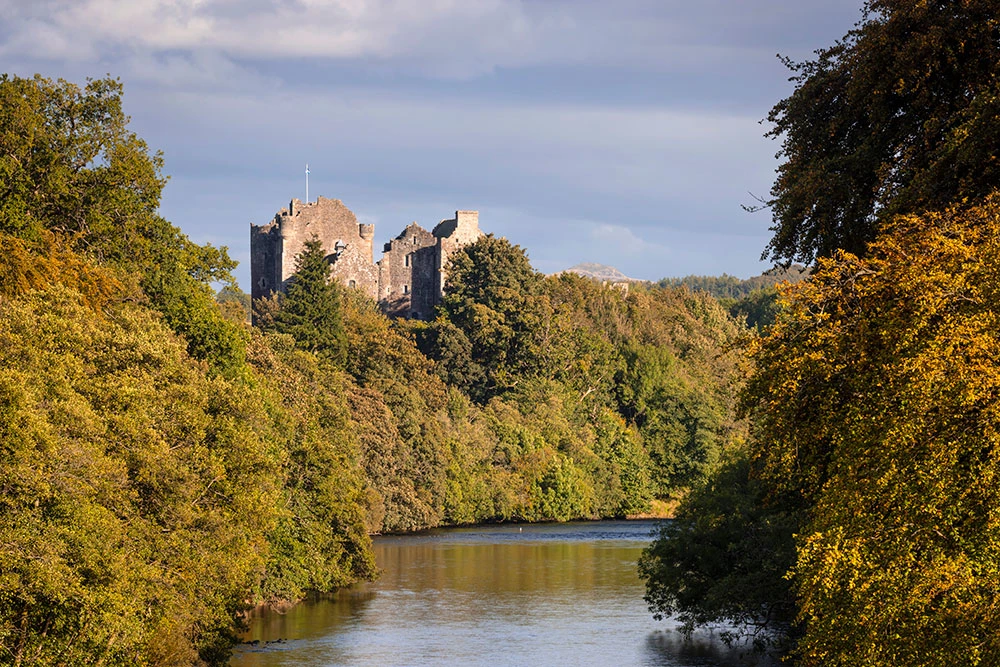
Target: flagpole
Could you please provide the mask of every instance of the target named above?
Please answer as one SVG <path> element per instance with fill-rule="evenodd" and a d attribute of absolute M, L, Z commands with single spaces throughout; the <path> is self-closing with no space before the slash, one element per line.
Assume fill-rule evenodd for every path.
<path fill-rule="evenodd" d="M 309 202 L 309 175 L 310 171 L 307 163 L 306 162 L 305 171 L 305 203 L 308 204 Z"/>

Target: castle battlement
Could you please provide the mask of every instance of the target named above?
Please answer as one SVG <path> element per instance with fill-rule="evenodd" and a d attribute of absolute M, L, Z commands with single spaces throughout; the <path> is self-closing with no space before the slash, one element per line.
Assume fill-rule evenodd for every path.
<path fill-rule="evenodd" d="M 296 256 L 304 250 L 305 243 L 314 236 L 320 240 L 331 266 L 331 275 L 348 287 L 359 289 L 375 299 L 389 316 L 430 319 L 443 291 L 447 261 L 454 250 L 478 239 L 482 234 L 478 225 L 478 211 L 456 211 L 454 218 L 443 220 L 429 232 L 414 221 L 394 239 L 384 245 L 382 258 L 376 262 L 373 254 L 374 224 L 359 224 L 354 214 L 340 200 L 318 197 L 316 201 L 304 203 L 295 197 L 286 208 L 280 209 L 271 221 L 262 225 L 251 224 L 251 297 L 256 300 L 284 290 L 294 273 Z"/>

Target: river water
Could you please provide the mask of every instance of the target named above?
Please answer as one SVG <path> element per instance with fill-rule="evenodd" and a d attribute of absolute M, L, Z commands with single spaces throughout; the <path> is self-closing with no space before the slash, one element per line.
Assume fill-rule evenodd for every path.
<path fill-rule="evenodd" d="M 434 530 L 412 535 L 379 537 L 374 542 L 375 556 L 383 575 L 377 582 L 356 586 L 329 597 L 304 602 L 283 613 L 269 612 L 253 617 L 246 640 L 259 643 L 240 645 L 230 665 L 237 667 L 443 665 L 637 665 L 682 667 L 753 664 L 743 650 L 729 650 L 707 633 L 685 642 L 667 621 L 655 622 L 646 607 L 635 563 L 657 524 L 653 520 L 498 526 Z"/>

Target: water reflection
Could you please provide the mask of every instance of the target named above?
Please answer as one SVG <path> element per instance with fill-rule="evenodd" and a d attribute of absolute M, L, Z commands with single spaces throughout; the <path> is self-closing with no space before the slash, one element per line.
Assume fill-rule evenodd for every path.
<path fill-rule="evenodd" d="M 652 522 L 602 522 L 458 529 L 376 539 L 375 554 L 383 575 L 380 581 L 300 604 L 283 614 L 267 613 L 253 619 L 247 639 L 260 645 L 241 647 L 231 664 L 243 667 L 274 667 L 284 665 L 515 665 L 648 665 L 690 667 L 697 665 L 754 665 L 745 650 L 730 650 L 709 635 L 698 635 L 690 643 L 652 619 L 642 600 L 643 587 L 636 573 L 636 561 L 656 525 Z"/>
<path fill-rule="evenodd" d="M 777 659 L 754 652 L 749 645 L 728 646 L 710 632 L 696 632 L 692 638 L 686 639 L 676 631 L 651 632 L 647 637 L 643 665 L 669 667 L 721 666 L 776 667 L 781 664 Z"/>

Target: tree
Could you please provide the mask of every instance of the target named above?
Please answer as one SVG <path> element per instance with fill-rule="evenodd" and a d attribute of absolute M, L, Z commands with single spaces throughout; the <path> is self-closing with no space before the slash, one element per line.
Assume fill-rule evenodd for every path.
<path fill-rule="evenodd" d="M 755 477 L 747 452 L 739 452 L 702 484 L 695 487 L 681 505 L 675 519 L 662 525 L 656 539 L 644 551 L 639 562 L 639 576 L 647 581 L 645 599 L 657 620 L 674 613 L 688 636 L 697 626 L 731 624 L 736 630 L 727 631 L 726 638 L 752 637 L 761 650 L 773 642 L 781 643 L 795 616 L 794 594 L 785 574 L 794 562 L 794 533 L 798 520 L 797 514 L 766 502 L 767 487 Z"/>
<path fill-rule="evenodd" d="M 444 382 L 469 394 L 474 393 L 485 381 L 483 370 L 472 358 L 472 343 L 461 329 L 445 319 L 440 319 L 430 324 L 416 323 L 411 324 L 415 334 L 418 347 L 427 357 L 436 360 L 436 370 Z"/>
<path fill-rule="evenodd" d="M 295 347 L 290 336 L 251 334 L 240 319 L 228 320 L 213 299 L 212 281 L 236 289 L 229 272 L 235 265 L 223 248 L 196 245 L 155 212 L 162 183 L 159 156 L 150 156 L 121 113 L 119 84 L 113 80 L 93 81 L 82 91 L 67 82 L 3 77 L 0 81 L 0 245 L 5 259 L 0 270 L 0 524 L 0 663 L 49 665 L 222 664 L 227 661 L 244 613 L 253 602 L 298 600 L 307 590 L 327 591 L 374 575 L 374 564 L 361 508 L 366 492 L 344 390 L 346 375 Z M 246 341 L 254 345 L 253 365 L 246 364 Z"/>
<path fill-rule="evenodd" d="M 740 318 L 745 320 L 748 327 L 761 331 L 775 321 L 778 310 L 778 291 L 774 286 L 756 289 L 740 299 L 728 304 L 730 314 L 735 318 Z"/>
<path fill-rule="evenodd" d="M 477 365 L 484 370 L 486 382 L 479 386 L 472 385 L 472 397 L 483 401 L 516 384 L 522 377 L 541 372 L 546 352 L 542 339 L 553 315 L 548 299 L 541 295 L 539 289 L 542 276 L 535 272 L 523 250 L 505 239 L 486 235 L 451 255 L 441 313 L 462 332 L 471 344 L 471 363 L 463 358 L 457 371 L 473 376 Z"/>
<path fill-rule="evenodd" d="M 196 281 L 231 280 L 229 272 L 235 265 L 222 249 L 192 244 L 179 230 L 156 214 L 164 184 L 162 153 L 151 153 L 145 142 L 127 128 L 129 119 L 122 111 L 122 84 L 111 78 L 89 80 L 84 88 L 62 80 L 54 81 L 37 75 L 29 79 L 0 74 L 0 231 L 35 241 L 45 229 L 72 239 L 74 246 L 100 262 L 139 272 L 158 264 L 178 262 Z"/>
<path fill-rule="evenodd" d="M 312 354 L 296 348 L 290 336 L 254 331 L 250 339 L 248 360 L 254 369 L 255 393 L 270 403 L 269 418 L 258 418 L 255 425 L 267 443 L 282 453 L 280 512 L 267 537 L 270 548 L 265 577 L 259 592 L 261 601 L 285 603 L 301 599 L 308 591 L 330 592 L 360 579 L 372 579 L 376 574 L 363 514 L 366 483 L 359 459 L 358 429 L 351 426 L 347 390 L 354 389 L 347 375 Z"/>
<path fill-rule="evenodd" d="M 995 513 L 1000 504 L 1000 366 L 1000 310 L 1000 194 L 979 205 L 895 218 L 871 246 L 867 260 L 842 252 L 820 263 L 815 277 L 791 290 L 777 322 L 755 348 L 756 367 L 747 384 L 746 404 L 754 413 L 758 463 L 771 500 L 799 509 L 804 521 L 798 532 L 796 563 L 792 572 L 804 634 L 798 650 L 805 665 L 983 665 L 1000 663 L 1000 643 L 995 630 L 1000 620 L 1000 526 Z"/>
<path fill-rule="evenodd" d="M 156 209 L 165 180 L 160 173 L 163 158 L 158 154 L 150 156 L 144 142 L 126 129 L 128 119 L 121 110 L 121 84 L 113 79 L 90 80 L 84 89 L 60 79 L 57 83 L 39 76 L 29 79 L 0 75 L 0 225 L 1 230 L 30 238 L 43 229 L 81 235 L 78 241 L 103 257 L 121 256 L 141 250 L 141 234 L 136 234 Z"/>
<path fill-rule="evenodd" d="M 649 455 L 655 463 L 654 478 L 658 495 L 666 497 L 674 490 L 702 479 L 717 463 L 721 446 L 724 416 L 724 407 L 716 403 L 704 388 L 691 386 L 680 374 L 677 361 L 667 348 L 649 345 L 642 346 L 632 344 L 622 349 L 625 365 L 615 378 L 620 411 L 638 426 Z"/>
<path fill-rule="evenodd" d="M 234 640 L 238 617 L 258 582 L 268 547 L 263 537 L 279 515 L 280 453 L 258 437 L 269 415 L 248 388 L 208 374 L 185 353 L 183 342 L 166 328 L 157 314 L 137 304 L 119 304 L 101 312 L 85 307 L 80 294 L 59 285 L 0 303 L 0 520 L 0 664 L 106 665 L 224 663 Z"/>
<path fill-rule="evenodd" d="M 213 301 L 209 283 L 215 281 L 235 285 L 230 271 L 237 265 L 223 248 L 197 245 L 156 213 L 166 178 L 162 175 L 163 155 L 150 153 L 146 143 L 127 128 L 129 118 L 122 112 L 122 85 L 112 78 L 89 80 L 84 89 L 63 80 L 55 81 L 38 76 L 30 79 L 0 74 L 0 233 L 21 239 L 41 255 L 53 240 L 98 263 L 119 271 L 123 280 L 138 285 L 174 331 L 186 337 L 189 354 L 208 362 L 214 371 L 232 375 L 239 372 L 245 358 L 244 344 L 237 327 L 224 320 Z"/>
<path fill-rule="evenodd" d="M 862 256 L 880 228 L 896 214 L 943 209 L 966 198 L 979 199 L 1000 185 L 1000 166 L 994 150 L 1000 139 L 1000 15 L 995 0 L 930 1 L 896 0 L 867 0 L 861 23 L 834 46 L 818 51 L 816 59 L 802 63 L 786 62 L 794 74 L 795 91 L 771 110 L 768 118 L 774 125 L 768 136 L 782 139 L 779 173 L 771 191 L 774 235 L 764 254 L 778 260 L 811 262 L 817 257 L 830 256 L 839 248 Z"/>
<path fill-rule="evenodd" d="M 330 267 L 319 239 L 315 237 L 305 243 L 304 249 L 296 258 L 296 272 L 288 288 L 280 310 L 276 317 L 276 328 L 279 332 L 290 334 L 301 348 L 324 356 L 342 367 L 347 359 L 346 335 L 344 330 L 340 286 L 330 278 Z"/>

